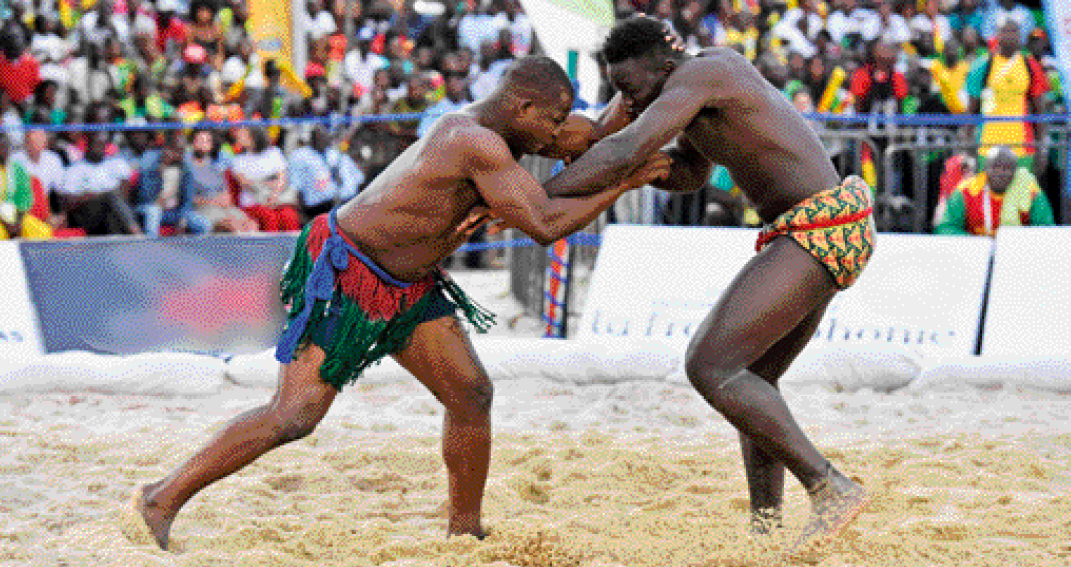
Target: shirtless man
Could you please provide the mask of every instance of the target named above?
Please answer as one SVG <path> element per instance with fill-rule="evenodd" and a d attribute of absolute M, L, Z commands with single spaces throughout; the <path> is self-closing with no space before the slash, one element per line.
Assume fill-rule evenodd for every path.
<path fill-rule="evenodd" d="M 482 536 L 481 507 L 490 458 L 492 385 L 454 311 L 458 308 L 477 328 L 490 323 L 490 317 L 470 302 L 438 267 L 482 220 L 485 208 L 545 246 L 585 226 L 624 192 L 668 173 L 668 156 L 659 153 L 620 182 L 578 198 L 549 198 L 545 190 L 516 160 L 523 154 L 570 155 L 556 139 L 566 121 L 575 96 L 567 74 L 550 58 L 530 57 L 517 61 L 490 96 L 457 112 L 445 115 L 383 171 L 366 190 L 332 214 L 320 215 L 304 229 L 282 281 L 283 299 L 291 312 L 275 356 L 283 363 L 277 392 L 269 403 L 240 415 L 207 444 L 164 479 L 135 489 L 133 505 L 159 547 L 167 549 L 172 521 L 185 503 L 206 486 L 243 468 L 265 452 L 309 435 L 327 412 L 337 393 L 366 367 L 389 354 L 423 383 L 445 407 L 442 451 L 448 473 L 449 507 L 448 533 Z"/>
<path fill-rule="evenodd" d="M 553 196 L 578 195 L 617 183 L 655 151 L 672 142 L 670 175 L 654 185 L 668 190 L 692 191 L 708 182 L 713 162 L 724 165 L 767 223 L 757 243 L 758 253 L 740 272 L 692 338 L 686 356 L 686 373 L 697 391 L 739 430 L 751 501 L 753 531 L 763 533 L 780 522 L 784 467 L 788 468 L 809 491 L 814 512 L 797 546 L 823 540 L 837 532 L 862 509 L 867 500 L 864 490 L 822 456 L 797 425 L 777 387 L 777 381 L 813 335 L 833 294 L 853 284 L 872 253 L 873 235 L 869 188 L 857 176 L 841 181 L 818 138 L 782 94 L 764 80 L 748 61 L 731 49 L 714 49 L 695 57 L 686 55 L 677 39 L 659 20 L 641 16 L 622 21 L 612 30 L 602 51 L 610 80 L 618 92 L 596 124 L 591 124 L 592 137 L 602 139 L 545 186 Z"/>

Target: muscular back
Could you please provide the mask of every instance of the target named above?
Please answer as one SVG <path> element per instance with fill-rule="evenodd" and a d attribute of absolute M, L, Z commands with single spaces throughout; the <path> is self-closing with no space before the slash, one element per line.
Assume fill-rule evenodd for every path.
<path fill-rule="evenodd" d="M 456 230 L 473 207 L 484 204 L 481 196 L 467 176 L 462 149 L 467 134 L 479 126 L 471 115 L 447 114 L 423 137 L 412 144 L 360 194 L 339 210 L 339 227 L 369 256 L 391 275 L 404 281 L 417 281 L 430 273 L 438 263 L 457 249 L 465 240 Z"/>
<path fill-rule="evenodd" d="M 808 196 L 837 185 L 839 178 L 820 140 L 803 118 L 782 94 L 760 76 L 751 64 L 730 49 L 715 49 L 685 63 L 667 80 L 666 90 L 672 90 L 675 81 L 695 81 L 696 75 L 714 74 L 711 100 L 684 129 L 683 136 L 711 161 L 724 165 L 767 222 Z"/>

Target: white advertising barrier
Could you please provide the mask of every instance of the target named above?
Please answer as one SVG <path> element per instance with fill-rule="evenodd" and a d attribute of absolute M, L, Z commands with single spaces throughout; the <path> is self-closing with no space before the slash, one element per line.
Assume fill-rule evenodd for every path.
<path fill-rule="evenodd" d="M 982 354 L 988 356 L 1019 358 L 1026 355 L 1071 357 L 1071 227 L 1002 227 L 997 235 L 994 265 L 985 324 Z"/>
<path fill-rule="evenodd" d="M 35 312 L 29 295 L 24 268 L 17 241 L 0 242 L 0 287 L 3 291 L 0 295 L 0 360 L 8 363 L 35 358 L 43 353 L 43 349 L 36 322 Z"/>
<path fill-rule="evenodd" d="M 966 355 L 974 352 L 992 244 L 990 239 L 923 235 L 881 234 L 873 260 L 854 287 L 835 296 L 808 350 L 836 347 L 852 350 L 888 350 L 926 357 Z M 604 234 L 578 332 L 578 338 L 646 337 L 680 343 L 692 334 L 739 270 L 754 254 L 755 230 L 611 225 Z"/>

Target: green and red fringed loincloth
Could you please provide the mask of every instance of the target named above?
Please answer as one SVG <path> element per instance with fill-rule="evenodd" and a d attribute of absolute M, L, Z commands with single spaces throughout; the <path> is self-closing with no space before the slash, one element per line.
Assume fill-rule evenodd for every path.
<path fill-rule="evenodd" d="M 480 331 L 485 331 L 494 321 L 494 315 L 477 305 L 440 269 L 422 281 L 411 283 L 396 280 L 379 267 L 338 230 L 334 211 L 317 217 L 307 225 L 298 238 L 293 255 L 284 273 L 280 287 L 283 304 L 288 308 L 287 324 L 276 350 L 276 359 L 283 363 L 290 363 L 298 351 L 311 342 L 325 350 L 325 359 L 320 368 L 321 379 L 339 389 L 357 380 L 364 369 L 404 347 L 414 330 L 420 323 L 459 311 Z"/>

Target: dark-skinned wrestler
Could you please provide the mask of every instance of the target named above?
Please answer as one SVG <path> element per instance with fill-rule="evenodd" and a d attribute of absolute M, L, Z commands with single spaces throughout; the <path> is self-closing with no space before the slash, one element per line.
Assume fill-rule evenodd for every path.
<path fill-rule="evenodd" d="M 448 475 L 449 509 L 448 534 L 483 536 L 481 507 L 490 458 L 492 385 L 454 311 L 458 311 L 477 327 L 490 323 L 488 316 L 468 300 L 439 267 L 487 217 L 482 211 L 503 219 L 544 246 L 585 226 L 625 191 L 666 175 L 670 158 L 658 153 L 622 180 L 578 198 L 553 198 L 516 160 L 524 154 L 570 155 L 555 143 L 575 99 L 571 83 L 561 67 L 547 57 L 530 57 L 519 60 L 506 72 L 496 91 L 481 101 L 439 119 L 428 134 L 410 146 L 359 195 L 333 212 L 316 218 L 302 232 L 282 283 L 283 299 L 289 309 L 288 322 L 275 354 L 282 364 L 277 391 L 268 403 L 242 414 L 167 477 L 135 490 L 134 505 L 158 546 L 167 550 L 172 522 L 185 503 L 210 484 L 238 471 L 271 449 L 308 436 L 325 415 L 340 389 L 356 380 L 362 369 L 389 354 L 428 388 L 445 407 L 442 452 Z"/>
<path fill-rule="evenodd" d="M 764 80 L 748 61 L 731 49 L 713 49 L 692 57 L 684 52 L 678 39 L 658 20 L 638 15 L 614 26 L 601 51 L 611 83 L 618 92 L 598 120 L 588 126 L 593 147 L 545 185 L 552 196 L 581 195 L 595 188 L 615 184 L 651 154 L 672 143 L 666 151 L 673 159 L 669 175 L 654 186 L 673 191 L 693 191 L 707 183 L 713 163 L 723 164 L 767 223 L 759 238 L 757 255 L 743 267 L 694 335 L 686 352 L 686 373 L 703 398 L 739 430 L 751 501 L 753 531 L 763 533 L 780 522 L 785 466 L 803 484 L 811 497 L 813 512 L 795 548 L 833 536 L 866 505 L 866 492 L 823 457 L 797 424 L 776 385 L 781 376 L 811 338 L 833 294 L 853 284 L 872 253 L 873 233 L 868 186 L 855 176 L 841 181 L 817 136 L 781 93 Z"/>

